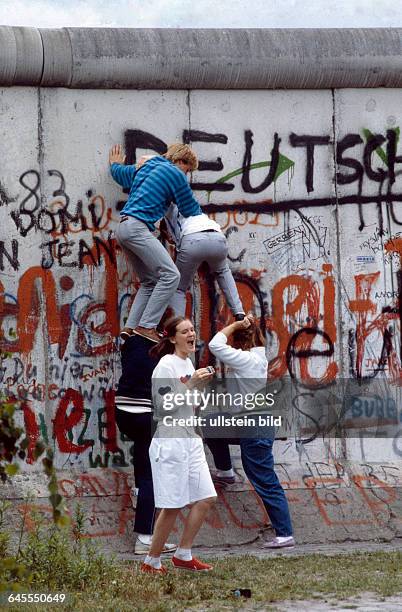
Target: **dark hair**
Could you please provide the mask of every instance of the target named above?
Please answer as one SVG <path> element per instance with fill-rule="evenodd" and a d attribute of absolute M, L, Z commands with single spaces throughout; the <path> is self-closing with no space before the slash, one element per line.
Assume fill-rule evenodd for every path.
<path fill-rule="evenodd" d="M 179 317 L 173 317 L 167 320 L 164 327 L 164 331 L 163 336 L 159 343 L 154 346 L 149 352 L 150 357 L 155 358 L 159 360 L 161 358 L 165 355 L 174 353 L 175 347 L 174 343 L 172 343 L 170 339 L 176 335 L 177 327 L 180 323 L 187 320 L 185 317 L 177 316 Z"/>
<path fill-rule="evenodd" d="M 265 346 L 265 340 L 260 328 L 256 320 L 252 320 L 251 325 L 246 329 L 236 330 L 233 334 L 233 345 L 237 348 L 244 350 L 248 350 L 254 347 L 258 347 Z"/>

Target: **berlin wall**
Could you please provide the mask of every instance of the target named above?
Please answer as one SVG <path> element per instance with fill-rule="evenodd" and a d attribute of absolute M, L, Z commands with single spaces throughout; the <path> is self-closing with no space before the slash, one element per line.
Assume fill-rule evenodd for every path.
<path fill-rule="evenodd" d="M 124 144 L 128 163 L 134 163 L 143 153 L 164 152 L 169 142 L 190 142 L 200 158 L 199 168 L 191 177 L 191 185 L 205 212 L 218 221 L 228 240 L 230 262 L 245 309 L 254 309 L 266 334 L 270 382 L 292 380 L 291 417 L 309 407 L 311 384 L 336 395 L 342 379 L 362 386 L 354 405 L 356 414 L 377 428 L 377 437 L 350 435 L 346 426 L 340 438 L 293 431 L 276 442 L 275 455 L 279 477 L 288 493 L 297 539 L 306 543 L 401 536 L 402 431 L 401 378 L 402 367 L 401 284 L 402 247 L 401 30 L 304 31 L 44 30 L 0 27 L 1 62 L 0 77 L 1 168 L 0 173 L 0 383 L 3 394 L 21 401 L 17 417 L 29 435 L 28 459 L 14 483 L 1 488 L 14 502 L 13 520 L 25 513 L 28 526 L 33 509 L 50 514 L 44 478 L 31 453 L 39 437 L 54 449 L 60 487 L 71 507 L 78 500 L 85 511 L 87 532 L 114 549 L 132 550 L 132 445 L 120 436 L 114 421 L 114 392 L 120 373 L 118 336 L 135 293 L 135 279 L 112 234 L 126 196 L 108 172 L 108 151 L 115 142 Z M 219 502 L 200 535 L 207 544 L 252 542 L 269 519 L 246 481 L 219 491 Z M 213 363 L 207 349 L 208 339 L 230 319 L 229 310 L 207 270 L 201 269 L 188 297 L 188 310 L 195 322 L 199 340 L 199 364 Z M 39 497 L 28 503 L 23 498 L 30 490 Z M 374 381 L 387 393 L 369 390 Z M 238 448 L 232 451 L 240 471 Z"/>

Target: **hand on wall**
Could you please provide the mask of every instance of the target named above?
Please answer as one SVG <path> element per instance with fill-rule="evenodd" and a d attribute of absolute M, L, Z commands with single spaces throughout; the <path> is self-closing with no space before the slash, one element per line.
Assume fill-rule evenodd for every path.
<path fill-rule="evenodd" d="M 125 156 L 123 155 L 121 145 L 113 145 L 109 153 L 109 164 L 111 165 L 114 163 L 124 164 L 125 162 Z"/>

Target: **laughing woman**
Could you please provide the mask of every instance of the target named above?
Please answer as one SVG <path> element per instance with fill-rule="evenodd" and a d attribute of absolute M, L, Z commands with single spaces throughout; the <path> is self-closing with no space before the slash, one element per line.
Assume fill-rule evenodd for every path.
<path fill-rule="evenodd" d="M 175 568 L 193 571 L 209 571 L 213 567 L 192 556 L 191 549 L 193 541 L 216 498 L 216 493 L 205 456 L 202 440 L 191 424 L 169 426 L 164 418 L 170 414 L 183 423 L 194 415 L 195 405 L 191 399 L 191 389 L 204 386 L 213 376 L 206 367 L 195 371 L 189 356 L 195 352 L 196 336 L 192 322 L 182 317 L 176 317 L 167 322 L 163 339 L 152 349 L 151 354 L 160 360 L 152 375 L 152 392 L 154 404 L 154 418 L 159 422 L 149 450 L 154 486 L 155 506 L 161 510 L 155 526 L 150 551 L 141 567 L 141 571 L 156 574 L 164 574 L 167 570 L 161 564 L 160 556 L 180 510 L 187 505 L 191 506 L 185 522 L 179 546 L 172 561 Z"/>

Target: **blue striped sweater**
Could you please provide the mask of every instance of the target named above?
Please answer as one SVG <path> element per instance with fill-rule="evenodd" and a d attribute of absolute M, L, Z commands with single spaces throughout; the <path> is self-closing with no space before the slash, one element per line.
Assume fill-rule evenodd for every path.
<path fill-rule="evenodd" d="M 164 157 L 156 156 L 146 162 L 138 171 L 134 165 L 125 166 L 114 162 L 110 168 L 113 179 L 124 188 L 130 188 L 128 200 L 120 214 L 134 217 L 145 223 L 152 232 L 155 228 L 154 223 L 163 217 L 171 203 L 175 202 L 181 214 L 185 217 L 195 216 L 202 214 L 201 207 L 194 197 L 184 172 Z"/>

